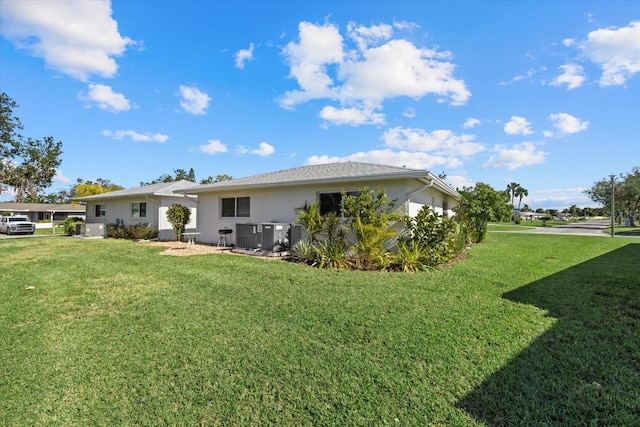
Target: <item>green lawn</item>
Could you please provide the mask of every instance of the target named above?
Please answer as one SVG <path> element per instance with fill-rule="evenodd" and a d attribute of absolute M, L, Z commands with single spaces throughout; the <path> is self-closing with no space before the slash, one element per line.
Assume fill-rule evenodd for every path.
<path fill-rule="evenodd" d="M 326 271 L 282 261 L 219 254 L 185 257 L 160 256 L 161 248 L 125 241 L 46 237 L 0 240 L 0 425 L 38 425 L 231 425 L 404 425 L 639 425 L 640 397 L 640 239 L 490 233 L 487 243 L 473 247 L 465 260 L 446 270 L 414 274 Z"/>

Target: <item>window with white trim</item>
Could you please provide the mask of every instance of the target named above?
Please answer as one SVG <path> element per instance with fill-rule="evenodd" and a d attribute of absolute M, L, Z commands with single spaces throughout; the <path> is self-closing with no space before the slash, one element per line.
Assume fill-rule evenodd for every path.
<path fill-rule="evenodd" d="M 106 215 L 106 205 L 102 204 L 96 204 L 95 207 L 95 216 L 96 218 L 101 217 L 105 217 Z"/>
<path fill-rule="evenodd" d="M 146 217 L 146 202 L 133 202 L 135 203 L 131 203 L 131 217 L 134 218 L 142 218 Z"/>
<path fill-rule="evenodd" d="M 243 218 L 250 217 L 250 197 L 235 197 L 233 198 L 221 198 L 221 217 L 226 218 L 234 218 L 239 217 Z"/>

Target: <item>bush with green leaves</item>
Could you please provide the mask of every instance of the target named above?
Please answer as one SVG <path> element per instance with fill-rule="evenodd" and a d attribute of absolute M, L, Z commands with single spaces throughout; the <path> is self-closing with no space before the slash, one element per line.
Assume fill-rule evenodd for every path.
<path fill-rule="evenodd" d="M 145 224 L 126 225 L 114 224 L 108 224 L 106 228 L 106 234 L 107 238 L 137 240 L 146 240 L 153 239 L 158 237 L 158 230 L 145 223 Z"/>
<path fill-rule="evenodd" d="M 395 209 L 397 201 L 388 199 L 384 189 L 370 190 L 364 187 L 355 194 L 342 193 L 341 216 L 333 212 L 322 215 L 319 212 L 319 203 L 307 204 L 295 209 L 299 216 L 296 222 L 306 228 L 311 238 L 303 243 L 299 242 L 292 248 L 292 259 L 323 268 L 354 268 L 364 270 L 386 270 L 412 272 L 430 269 L 448 262 L 466 248 L 467 222 L 460 223 L 440 215 L 429 207 L 425 205 L 415 217 L 402 216 Z"/>
<path fill-rule="evenodd" d="M 181 241 L 186 225 L 189 221 L 191 212 L 189 208 L 180 204 L 174 203 L 169 208 L 166 213 L 167 219 L 172 225 L 177 241 Z"/>
<path fill-rule="evenodd" d="M 65 235 L 75 235 L 76 233 L 76 225 L 85 223 L 84 219 L 79 217 L 67 217 L 62 224 L 63 229 Z"/>
<path fill-rule="evenodd" d="M 311 265 L 316 261 L 317 255 L 316 249 L 310 239 L 302 239 L 297 242 L 292 246 L 290 255 L 293 261 L 305 263 Z"/>
<path fill-rule="evenodd" d="M 459 191 L 462 197 L 455 209 L 456 214 L 455 219 L 464 224 L 464 228 L 467 233 L 467 240 L 472 243 L 477 243 L 481 242 L 485 239 L 487 232 L 487 226 L 489 221 L 501 221 L 506 220 L 511 217 L 512 212 L 508 202 L 508 195 L 504 192 L 493 189 L 490 185 L 483 183 L 478 183 L 473 187 L 466 187 Z"/>

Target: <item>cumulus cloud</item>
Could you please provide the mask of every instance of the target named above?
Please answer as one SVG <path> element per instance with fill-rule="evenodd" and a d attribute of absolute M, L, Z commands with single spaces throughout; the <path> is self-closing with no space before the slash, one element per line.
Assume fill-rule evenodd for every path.
<path fill-rule="evenodd" d="M 128 136 L 132 141 L 137 142 L 155 142 L 162 143 L 166 142 L 169 138 L 168 136 L 163 134 L 157 133 L 152 133 L 148 132 L 142 133 L 132 130 L 118 130 L 114 131 L 108 130 L 103 130 L 102 133 L 103 136 L 111 137 L 118 140 L 121 140 Z"/>
<path fill-rule="evenodd" d="M 62 171 L 58 169 L 56 172 L 55 176 L 53 177 L 53 181 L 59 183 L 64 184 L 68 184 L 72 181 L 71 180 L 70 178 L 65 176 Z"/>
<path fill-rule="evenodd" d="M 504 125 L 504 132 L 509 135 L 529 135 L 533 133 L 531 129 L 531 123 L 525 118 L 517 116 L 512 116 L 510 121 Z"/>
<path fill-rule="evenodd" d="M 463 125 L 463 128 L 468 129 L 474 128 L 476 126 L 481 124 L 481 122 L 479 119 L 470 117 L 466 119 Z"/>
<path fill-rule="evenodd" d="M 602 73 L 599 82 L 601 86 L 622 85 L 635 74 L 640 72 L 640 21 L 632 21 L 627 27 L 599 29 L 589 33 L 587 39 L 578 43 L 578 47 L 587 58 L 601 67 Z"/>
<path fill-rule="evenodd" d="M 240 69 L 244 69 L 245 62 L 253 59 L 254 44 L 250 43 L 249 49 L 242 49 L 235 53 L 235 66 Z"/>
<path fill-rule="evenodd" d="M 462 156 L 470 156 L 484 150 L 485 149 L 483 145 L 474 141 L 476 135 L 463 134 L 459 135 L 450 130 L 435 130 L 431 132 L 421 129 L 396 127 L 386 130 L 382 137 L 385 146 L 393 148 L 404 149 L 420 152 L 432 152 L 439 155 L 451 157 Z"/>
<path fill-rule="evenodd" d="M 185 111 L 191 114 L 198 115 L 205 115 L 209 104 L 212 99 L 206 93 L 201 91 L 195 87 L 191 87 L 182 85 L 179 87 L 181 100 L 180 105 L 183 109 Z"/>
<path fill-rule="evenodd" d="M 271 145 L 265 142 L 261 142 L 257 149 L 249 149 L 245 147 L 239 147 L 236 151 L 240 154 L 247 154 L 247 153 L 256 155 L 264 157 L 271 155 L 275 152 L 275 148 Z"/>
<path fill-rule="evenodd" d="M 483 164 L 483 168 L 505 168 L 511 170 L 530 165 L 543 163 L 548 153 L 536 149 L 536 146 L 530 142 L 523 142 L 510 147 L 499 145 L 494 148 L 496 154 L 490 157 L 488 161 Z"/>
<path fill-rule="evenodd" d="M 106 0 L 84 1 L 64 1 L 32 0 L 28 1 L 2 1 L 2 23 L 0 32 L 19 49 L 24 49 L 37 57 L 43 58 L 48 67 L 84 82 L 92 75 L 110 78 L 116 74 L 118 66 L 114 58 L 121 56 L 129 46 L 136 43 L 132 40 L 119 34 L 117 22 L 112 18 L 111 2 Z"/>
<path fill-rule="evenodd" d="M 290 70 L 290 77 L 297 81 L 299 89 L 286 92 L 278 100 L 282 108 L 291 109 L 300 104 L 315 99 L 330 99 L 340 103 L 340 107 L 324 112 L 353 112 L 352 107 L 357 106 L 361 109 L 380 109 L 386 99 L 405 96 L 417 99 L 427 95 L 435 95 L 441 100 L 447 100 L 453 105 L 463 105 L 471 95 L 464 81 L 454 76 L 455 65 L 451 61 L 452 56 L 450 52 L 418 47 L 405 39 L 393 38 L 395 26 L 380 24 L 367 27 L 351 23 L 347 26 L 346 41 L 335 24 L 328 23 L 318 25 L 307 22 L 300 22 L 298 40 L 288 43 L 282 51 Z M 354 123 L 347 120 L 340 120 L 341 125 Z M 354 115 L 355 123 L 362 119 L 359 115 Z M 374 120 L 369 123 L 378 123 Z"/>
<path fill-rule="evenodd" d="M 311 165 L 328 163 L 353 161 L 396 166 L 417 169 L 431 169 L 437 166 L 454 167 L 460 166 L 459 160 L 448 158 L 441 156 L 435 156 L 424 153 L 420 153 L 405 151 L 395 151 L 388 149 L 384 150 L 373 150 L 365 152 L 359 152 L 344 156 L 315 155 L 307 158 L 305 164 Z"/>
<path fill-rule="evenodd" d="M 131 108 L 129 100 L 122 94 L 114 92 L 110 86 L 99 84 L 89 84 L 87 92 L 80 92 L 78 98 L 89 103 L 96 103 L 99 108 L 103 110 L 116 113 L 118 112 L 127 111 Z"/>
<path fill-rule="evenodd" d="M 365 108 L 363 109 L 355 107 L 345 108 L 336 108 L 332 106 L 325 106 L 319 114 L 322 119 L 337 125 L 346 124 L 357 126 L 365 124 L 382 124 L 385 120 L 385 114 L 377 113 L 371 108 Z"/>
<path fill-rule="evenodd" d="M 199 146 L 198 149 L 200 151 L 207 154 L 214 154 L 227 152 L 227 148 L 220 140 L 210 139 L 207 144 Z"/>
<path fill-rule="evenodd" d="M 584 83 L 585 79 L 584 70 L 582 66 L 575 64 L 566 64 L 557 68 L 563 72 L 550 83 L 551 85 L 556 86 L 566 85 L 567 90 L 574 89 L 580 87 Z"/>
<path fill-rule="evenodd" d="M 549 119 L 554 127 L 562 134 L 572 134 L 577 133 L 581 131 L 586 130 L 590 123 L 590 122 L 581 120 L 569 114 L 565 113 L 558 113 L 554 114 L 550 114 Z M 547 135 L 552 136 L 547 131 Z"/>

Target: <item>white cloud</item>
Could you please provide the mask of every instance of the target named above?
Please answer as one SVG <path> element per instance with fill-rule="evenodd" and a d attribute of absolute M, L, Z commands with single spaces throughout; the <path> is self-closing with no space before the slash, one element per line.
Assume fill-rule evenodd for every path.
<path fill-rule="evenodd" d="M 537 73 L 534 69 L 529 69 L 525 74 L 521 74 L 514 77 L 509 81 L 502 81 L 498 83 L 499 85 L 504 86 L 509 85 L 512 83 L 524 80 L 526 80 L 532 77 Z"/>
<path fill-rule="evenodd" d="M 533 133 L 531 129 L 531 123 L 525 118 L 517 116 L 512 116 L 510 121 L 504 125 L 504 132 L 509 135 L 529 135 Z"/>
<path fill-rule="evenodd" d="M 179 89 L 181 98 L 180 105 L 186 112 L 196 115 L 205 115 L 209 104 L 212 99 L 206 93 L 201 91 L 195 87 L 190 87 L 181 85 Z"/>
<path fill-rule="evenodd" d="M 436 95 L 441 100 L 447 99 L 453 105 L 463 105 L 471 95 L 463 80 L 454 78 L 455 65 L 450 62 L 451 53 L 417 47 L 405 39 L 391 39 L 394 27 L 384 24 L 367 27 L 349 23 L 346 36 L 355 41 L 355 48 L 349 49 L 337 27 L 332 24 L 317 25 L 307 22 L 300 22 L 298 40 L 287 44 L 283 51 L 286 62 L 290 67 L 290 77 L 297 79 L 299 89 L 286 92 L 279 100 L 281 107 L 289 109 L 312 99 L 329 99 L 341 102 L 341 110 L 347 111 L 354 106 L 369 108 L 381 108 L 384 100 L 404 96 L 418 99 L 427 95 Z"/>
<path fill-rule="evenodd" d="M 413 118 L 416 116 L 416 112 L 415 108 L 411 107 L 408 107 L 402 114 L 404 117 L 409 118 Z"/>
<path fill-rule="evenodd" d="M 581 120 L 569 114 L 565 113 L 558 113 L 556 114 L 550 114 L 549 119 L 554 127 L 562 134 L 572 134 L 577 133 L 581 131 L 586 130 L 590 122 Z"/>
<path fill-rule="evenodd" d="M 261 142 L 259 145 L 259 148 L 251 150 L 245 147 L 240 146 L 236 151 L 240 154 L 247 154 L 247 153 L 261 156 L 266 157 L 274 153 L 276 149 L 271 145 L 265 142 Z"/>
<path fill-rule="evenodd" d="M 209 154 L 214 154 L 227 152 L 227 148 L 221 141 L 212 139 L 213 140 L 208 140 L 208 144 L 199 146 L 198 149 L 200 151 Z"/>
<path fill-rule="evenodd" d="M 554 79 L 550 84 L 554 86 L 560 86 L 566 83 L 568 91 L 569 90 L 581 87 L 585 80 L 584 70 L 582 66 L 574 64 L 566 64 L 557 68 L 563 72 L 559 76 Z"/>
<path fill-rule="evenodd" d="M 635 74 L 640 72 L 640 21 L 633 21 L 627 27 L 600 29 L 589 33 L 586 39 L 578 44 L 581 51 L 588 59 L 602 67 L 602 74 L 600 80 L 600 86 L 622 85 Z"/>
<path fill-rule="evenodd" d="M 2 1 L 2 18 L 1 34 L 12 41 L 17 48 L 29 51 L 32 55 L 43 58 L 47 66 L 82 81 L 86 81 L 90 75 L 95 75 L 108 78 L 116 74 L 118 66 L 114 58 L 122 55 L 128 46 L 136 44 L 132 40 L 119 34 L 117 22 L 112 18 L 111 2 L 106 0 L 84 1 L 63 1 L 32 0 L 28 1 Z"/>
<path fill-rule="evenodd" d="M 118 140 L 121 140 L 128 136 L 132 141 L 137 142 L 155 142 L 162 143 L 166 142 L 169 138 L 168 136 L 163 134 L 157 133 L 153 134 L 148 132 L 142 133 L 137 132 L 133 130 L 118 130 L 114 131 L 108 130 L 103 130 L 102 133 L 103 136 L 111 137 Z"/>
<path fill-rule="evenodd" d="M 250 43 L 249 49 L 242 49 L 235 53 L 235 66 L 240 69 L 244 69 L 245 62 L 253 59 L 254 44 Z"/>
<path fill-rule="evenodd" d="M 341 63 L 344 55 L 342 43 L 343 39 L 336 26 L 328 23 L 322 26 L 315 25 L 308 22 L 299 22 L 299 43 L 289 42 L 282 51 L 290 68 L 290 76 L 296 79 L 302 90 L 296 90 L 288 92 L 280 99 L 280 105 L 284 108 L 292 108 L 296 105 L 317 98 L 335 98 L 336 94 L 331 88 L 333 81 L 326 73 L 327 65 Z"/>
<path fill-rule="evenodd" d="M 436 130 L 429 132 L 422 129 L 396 127 L 386 130 L 382 137 L 385 146 L 393 148 L 405 149 L 413 151 L 426 152 L 433 152 L 438 155 L 454 157 L 459 156 L 470 156 L 484 150 L 484 146 L 480 143 L 474 142 L 475 136 L 467 134 L 458 135 L 450 130 Z"/>
<path fill-rule="evenodd" d="M 468 177 L 464 175 L 447 175 L 445 181 L 449 184 L 454 188 L 459 189 L 466 187 L 471 187 L 475 185 L 475 182 Z"/>
<path fill-rule="evenodd" d="M 517 144 L 510 147 L 499 145 L 494 148 L 497 154 L 491 157 L 488 161 L 483 164 L 483 168 L 505 168 L 511 170 L 530 165 L 543 163 L 547 153 L 540 150 L 536 150 L 536 146 L 530 142 L 522 142 L 521 144 Z"/>
<path fill-rule="evenodd" d="M 378 44 L 383 41 L 388 40 L 393 35 L 393 27 L 387 24 L 373 25 L 369 27 L 358 25 L 354 22 L 349 22 L 347 28 L 347 35 L 357 43 L 359 50 L 364 50 L 371 44 Z"/>
<path fill-rule="evenodd" d="M 471 117 L 466 119 L 463 125 L 463 128 L 468 129 L 474 128 L 476 126 L 481 124 L 481 122 L 479 119 L 473 118 L 472 119 Z"/>
<path fill-rule="evenodd" d="M 65 176 L 61 170 L 56 170 L 56 173 L 54 177 L 53 176 L 53 181 L 58 183 L 65 184 L 69 184 L 71 181 L 71 179 Z"/>
<path fill-rule="evenodd" d="M 365 124 L 382 124 L 385 120 L 385 114 L 377 113 L 371 108 L 362 109 L 355 107 L 338 109 L 332 106 L 325 106 L 319 114 L 322 119 L 337 125 L 348 124 L 353 126 L 357 126 Z"/>
<path fill-rule="evenodd" d="M 131 110 L 130 101 L 122 94 L 114 92 L 110 86 L 99 84 L 89 84 L 88 93 L 80 92 L 78 98 L 83 101 L 96 103 L 100 109 L 111 112 L 118 112 Z"/>
<path fill-rule="evenodd" d="M 350 161 L 359 162 L 363 162 L 404 167 L 415 169 L 430 169 L 437 166 L 456 167 L 461 165 L 456 159 L 452 159 L 441 156 L 434 156 L 424 153 L 420 153 L 404 151 L 395 151 L 388 149 L 383 150 L 374 150 L 366 152 L 359 152 L 344 156 L 313 155 L 306 160 L 306 164 L 310 165 L 321 164 L 336 162 L 345 162 Z"/>

